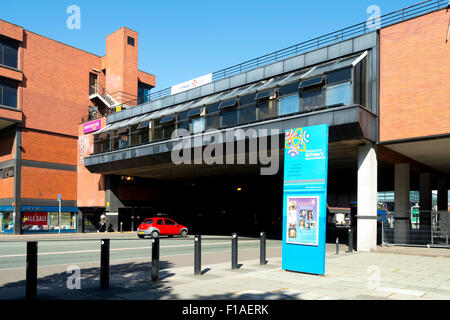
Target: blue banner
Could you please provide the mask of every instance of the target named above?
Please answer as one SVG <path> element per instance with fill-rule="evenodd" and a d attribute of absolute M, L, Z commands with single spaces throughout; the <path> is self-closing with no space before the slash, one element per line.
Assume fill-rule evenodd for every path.
<path fill-rule="evenodd" d="M 292 129 L 285 132 L 283 210 L 283 232 L 282 269 L 287 270 L 323 275 L 325 270 L 326 203 L 327 189 L 328 151 L 328 124 Z"/>

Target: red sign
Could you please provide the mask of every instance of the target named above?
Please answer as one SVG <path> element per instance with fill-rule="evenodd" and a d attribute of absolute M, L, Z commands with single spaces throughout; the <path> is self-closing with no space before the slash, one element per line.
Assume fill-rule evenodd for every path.
<path fill-rule="evenodd" d="M 47 212 L 23 212 L 23 224 L 26 225 L 47 225 Z"/>

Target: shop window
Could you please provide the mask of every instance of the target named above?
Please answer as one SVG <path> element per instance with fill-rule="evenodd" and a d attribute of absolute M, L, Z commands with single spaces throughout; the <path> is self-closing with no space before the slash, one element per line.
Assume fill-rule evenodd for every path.
<path fill-rule="evenodd" d="M 279 115 L 285 115 L 294 113 L 299 112 L 300 104 L 300 99 L 298 94 L 293 94 L 295 95 L 286 96 L 279 99 Z"/>
<path fill-rule="evenodd" d="M 3 215 L 2 223 L 2 227 L 3 231 L 8 230 L 13 230 L 14 228 L 13 213 L 11 212 L 2 212 L 4 213 L 0 213 L 0 215 Z"/>
<path fill-rule="evenodd" d="M 12 81 L 4 78 L 0 78 L 0 105 L 8 106 L 10 107 L 17 108 L 17 96 L 18 86 L 17 82 Z"/>
<path fill-rule="evenodd" d="M 16 68 L 18 68 L 18 51 L 19 45 L 17 41 L 3 37 L 0 36 L 0 64 L 11 67 Z"/>
<path fill-rule="evenodd" d="M 345 105 L 350 105 L 351 101 L 351 87 L 350 82 L 346 82 L 338 84 L 327 86 L 326 91 L 326 106 L 342 104 Z"/>

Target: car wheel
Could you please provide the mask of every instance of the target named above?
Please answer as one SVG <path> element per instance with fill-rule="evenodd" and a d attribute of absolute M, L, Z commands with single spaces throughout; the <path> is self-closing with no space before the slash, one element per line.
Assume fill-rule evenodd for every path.
<path fill-rule="evenodd" d="M 188 230 L 183 230 L 180 232 L 180 236 L 184 238 L 187 237 L 188 232 L 186 231 Z"/>
<path fill-rule="evenodd" d="M 142 239 L 146 237 L 143 235 L 138 235 L 138 237 Z"/>
<path fill-rule="evenodd" d="M 153 231 L 153 233 L 152 231 L 150 235 L 151 237 L 152 238 L 157 238 L 159 236 L 159 232 L 157 231 Z"/>

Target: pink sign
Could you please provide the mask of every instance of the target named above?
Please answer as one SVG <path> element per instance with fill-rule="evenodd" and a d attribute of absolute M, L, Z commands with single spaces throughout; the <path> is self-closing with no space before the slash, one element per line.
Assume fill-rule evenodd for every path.
<path fill-rule="evenodd" d="M 83 129 L 83 133 L 85 134 L 93 132 L 99 130 L 101 127 L 101 119 L 97 119 L 97 120 L 92 121 L 84 124 Z"/>

